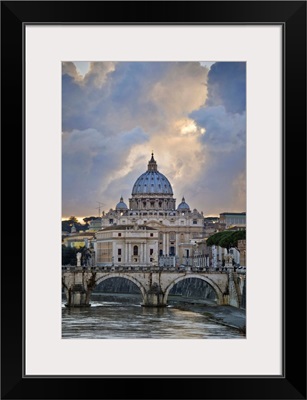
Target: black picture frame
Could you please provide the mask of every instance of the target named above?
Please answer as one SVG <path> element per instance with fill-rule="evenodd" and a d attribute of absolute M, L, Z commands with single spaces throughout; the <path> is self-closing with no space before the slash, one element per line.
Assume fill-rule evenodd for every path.
<path fill-rule="evenodd" d="M 306 399 L 306 251 L 305 247 L 306 217 L 306 1 L 194 1 L 138 2 L 72 1 L 1 1 L 1 88 L 2 96 L 1 115 L 2 171 L 2 227 L 1 306 L 1 398 L 6 399 L 260 399 Z M 24 292 L 25 244 L 25 232 L 24 85 L 24 49 L 23 32 L 25 24 L 182 24 L 282 24 L 284 33 L 283 104 L 284 115 L 283 122 L 283 281 L 283 376 L 133 376 L 91 377 L 65 376 L 24 376 Z M 20 200 L 22 200 L 22 218 L 20 218 Z M 264 229 L 270 229 L 269 224 L 264 224 Z"/>

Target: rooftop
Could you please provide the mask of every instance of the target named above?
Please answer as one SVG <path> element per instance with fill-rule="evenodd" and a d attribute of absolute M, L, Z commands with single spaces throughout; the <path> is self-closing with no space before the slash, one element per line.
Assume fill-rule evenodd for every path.
<path fill-rule="evenodd" d="M 246 215 L 246 212 L 239 212 L 241 213 L 235 212 L 222 212 L 224 213 L 220 213 L 220 215 Z"/>
<path fill-rule="evenodd" d="M 157 229 L 144 225 L 134 225 L 130 224 L 132 225 L 114 225 L 101 229 L 100 232 L 104 231 L 117 230 L 134 230 L 136 226 L 137 231 L 138 230 L 153 230 L 155 231 Z"/>

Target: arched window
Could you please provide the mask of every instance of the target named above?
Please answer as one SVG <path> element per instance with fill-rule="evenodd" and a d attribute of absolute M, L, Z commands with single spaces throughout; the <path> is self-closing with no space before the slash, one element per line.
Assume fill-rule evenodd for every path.
<path fill-rule="evenodd" d="M 138 246 L 135 245 L 133 248 L 133 255 L 136 256 L 138 255 Z"/>

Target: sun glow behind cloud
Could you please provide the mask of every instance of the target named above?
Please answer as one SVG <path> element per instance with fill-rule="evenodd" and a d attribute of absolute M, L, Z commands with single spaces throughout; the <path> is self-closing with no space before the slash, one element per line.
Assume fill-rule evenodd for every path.
<path fill-rule="evenodd" d="M 62 165 L 63 185 L 62 192 L 63 216 L 78 215 L 98 215 L 97 202 L 103 202 L 105 211 L 115 207 L 122 194 L 127 205 L 135 179 L 146 170 L 153 149 L 159 170 L 170 180 L 178 206 L 183 195 L 191 207 L 210 215 L 226 211 L 245 211 L 245 69 L 245 63 L 149 62 L 107 62 L 81 63 L 65 62 L 63 66 L 63 139 Z"/>

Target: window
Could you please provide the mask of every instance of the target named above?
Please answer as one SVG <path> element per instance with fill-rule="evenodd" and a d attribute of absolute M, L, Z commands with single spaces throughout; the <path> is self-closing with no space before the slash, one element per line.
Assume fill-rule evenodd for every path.
<path fill-rule="evenodd" d="M 121 237 L 121 233 L 118 233 L 118 236 Z"/>
<path fill-rule="evenodd" d="M 121 258 L 118 258 L 118 262 L 121 262 Z"/>
<path fill-rule="evenodd" d="M 153 249 L 150 249 L 150 255 L 153 255 Z"/>
<path fill-rule="evenodd" d="M 133 248 L 133 255 L 136 256 L 138 255 L 138 246 L 135 245 Z"/>
<path fill-rule="evenodd" d="M 122 253 L 122 249 L 120 247 L 118 250 L 118 255 L 121 255 Z"/>
<path fill-rule="evenodd" d="M 150 237 L 153 237 L 153 233 L 150 233 Z"/>
<path fill-rule="evenodd" d="M 109 219 L 109 224 L 113 224 L 113 219 Z"/>
<path fill-rule="evenodd" d="M 150 258 L 150 262 L 153 262 L 153 258 Z"/>
<path fill-rule="evenodd" d="M 195 219 L 193 219 L 193 224 L 197 224 L 197 220 Z"/>

